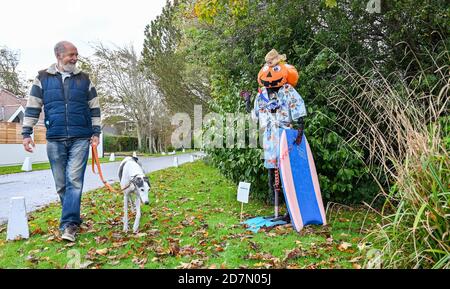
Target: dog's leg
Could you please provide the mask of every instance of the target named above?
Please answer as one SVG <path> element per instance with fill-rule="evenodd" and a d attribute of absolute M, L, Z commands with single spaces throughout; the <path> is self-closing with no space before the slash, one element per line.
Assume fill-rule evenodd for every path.
<path fill-rule="evenodd" d="M 128 195 L 126 192 L 124 195 L 124 205 L 123 210 L 124 214 L 123 219 L 123 231 L 126 232 L 128 231 Z"/>
<path fill-rule="evenodd" d="M 130 194 L 129 198 L 129 202 L 131 210 L 134 215 L 135 212 L 135 202 L 133 200 L 133 194 Z"/>
<path fill-rule="evenodd" d="M 136 196 L 135 204 L 136 206 L 136 212 L 135 221 L 133 227 L 133 232 L 136 233 L 138 232 L 140 220 L 141 214 L 140 201 L 140 197 L 138 196 Z"/>

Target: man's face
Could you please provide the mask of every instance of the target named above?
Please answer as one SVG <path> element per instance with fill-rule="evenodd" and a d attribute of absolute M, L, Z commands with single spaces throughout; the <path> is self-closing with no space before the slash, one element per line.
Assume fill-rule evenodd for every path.
<path fill-rule="evenodd" d="M 65 47 L 65 51 L 58 56 L 58 61 L 60 65 L 64 70 L 69 72 L 73 71 L 78 60 L 78 52 L 76 47 L 72 45 L 68 45 Z"/>
<path fill-rule="evenodd" d="M 65 49 L 65 52 L 59 55 L 59 58 L 58 58 L 63 65 L 70 64 L 76 64 L 78 59 L 78 52 L 76 47 L 72 45 L 67 45 Z"/>

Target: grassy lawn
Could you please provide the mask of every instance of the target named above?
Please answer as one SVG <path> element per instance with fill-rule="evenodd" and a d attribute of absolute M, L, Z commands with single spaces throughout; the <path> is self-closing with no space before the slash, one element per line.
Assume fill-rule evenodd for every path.
<path fill-rule="evenodd" d="M 217 170 L 199 161 L 149 174 L 152 183 L 151 204 L 143 208 L 139 234 L 121 232 L 122 195 L 110 193 L 102 189 L 87 193 L 83 196 L 82 213 L 84 221 L 81 232 L 76 243 L 66 243 L 59 238 L 57 229 L 60 213 L 59 204 L 53 204 L 32 214 L 29 218 L 31 236 L 29 240 L 6 241 L 6 226 L 0 227 L 0 268 L 60 268 L 78 266 L 82 268 L 358 268 L 365 262 L 357 248 L 365 233 L 361 228 L 367 212 L 361 210 L 334 206 L 328 213 L 329 226 L 308 226 L 299 235 L 289 224 L 252 234 L 239 224 L 240 204 L 236 200 L 236 186 L 221 176 Z M 251 199 L 244 207 L 245 217 L 271 215 L 272 207 Z M 366 229 L 374 223 L 374 216 L 368 215 L 364 225 Z"/>
<path fill-rule="evenodd" d="M 0 167 L 0 175 L 10 174 L 17 173 L 23 173 L 22 169 L 21 171 L 22 165 L 13 165 L 11 166 L 4 166 Z M 32 170 L 34 171 L 50 169 L 50 164 L 47 162 L 43 163 L 33 163 L 32 166 Z M 109 157 L 102 157 L 104 158 L 100 158 L 100 162 L 103 163 L 108 163 L 109 161 Z M 123 160 L 123 158 L 119 157 L 115 158 L 115 162 Z M 88 165 L 90 165 L 91 161 L 91 159 L 88 160 Z"/>

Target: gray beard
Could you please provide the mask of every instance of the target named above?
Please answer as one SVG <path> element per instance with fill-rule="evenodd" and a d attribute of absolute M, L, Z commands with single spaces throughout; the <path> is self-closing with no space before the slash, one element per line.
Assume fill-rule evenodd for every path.
<path fill-rule="evenodd" d="M 65 65 L 61 64 L 57 65 L 60 67 L 58 68 L 62 68 L 64 72 L 71 73 L 73 73 L 76 67 L 76 64 L 73 64 L 69 63 Z"/>

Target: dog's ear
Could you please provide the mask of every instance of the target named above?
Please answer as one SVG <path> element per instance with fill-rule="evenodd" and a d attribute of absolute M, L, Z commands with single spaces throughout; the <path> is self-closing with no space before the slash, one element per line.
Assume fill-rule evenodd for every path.
<path fill-rule="evenodd" d="M 151 186 L 150 183 L 149 178 L 146 176 L 143 178 L 146 183 L 147 183 L 149 187 Z"/>
<path fill-rule="evenodd" d="M 136 157 L 132 157 L 135 162 L 138 162 L 138 158 Z"/>

